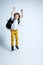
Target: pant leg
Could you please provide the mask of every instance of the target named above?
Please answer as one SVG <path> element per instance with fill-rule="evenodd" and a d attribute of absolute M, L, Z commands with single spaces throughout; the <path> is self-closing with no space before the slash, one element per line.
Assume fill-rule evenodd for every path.
<path fill-rule="evenodd" d="M 15 31 L 11 30 L 11 46 L 14 46 L 14 32 Z"/>
<path fill-rule="evenodd" d="M 16 30 L 15 39 L 16 37 L 16 46 L 18 46 L 18 30 Z"/>

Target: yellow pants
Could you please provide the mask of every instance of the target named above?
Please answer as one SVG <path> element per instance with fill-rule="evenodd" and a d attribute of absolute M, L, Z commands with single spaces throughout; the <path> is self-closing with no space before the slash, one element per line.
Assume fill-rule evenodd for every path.
<path fill-rule="evenodd" d="M 16 39 L 16 46 L 18 46 L 18 30 L 11 30 L 11 46 L 14 46 L 14 38 Z M 15 36 L 16 37 L 14 37 L 14 36 Z"/>

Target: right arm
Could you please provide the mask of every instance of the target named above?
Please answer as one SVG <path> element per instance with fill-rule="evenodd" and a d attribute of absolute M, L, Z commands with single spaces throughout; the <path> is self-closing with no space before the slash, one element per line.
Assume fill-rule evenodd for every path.
<path fill-rule="evenodd" d="M 15 7 L 13 7 L 13 9 L 11 13 L 11 17 L 13 17 L 15 12 Z"/>

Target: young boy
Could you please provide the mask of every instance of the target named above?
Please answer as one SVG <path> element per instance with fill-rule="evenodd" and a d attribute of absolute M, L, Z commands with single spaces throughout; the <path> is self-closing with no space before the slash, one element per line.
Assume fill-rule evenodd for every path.
<path fill-rule="evenodd" d="M 10 21 L 11 27 L 11 49 L 13 52 L 14 48 L 14 38 L 16 39 L 16 43 L 15 47 L 18 49 L 19 49 L 18 44 L 18 26 L 20 23 L 20 18 L 22 17 L 23 19 L 23 9 L 21 9 L 21 17 L 19 13 L 15 13 L 15 7 L 13 7 L 13 11 L 11 13 L 11 23 Z M 12 16 L 13 16 L 13 17 L 12 18 Z M 14 37 L 14 36 L 15 36 L 16 37 Z"/>

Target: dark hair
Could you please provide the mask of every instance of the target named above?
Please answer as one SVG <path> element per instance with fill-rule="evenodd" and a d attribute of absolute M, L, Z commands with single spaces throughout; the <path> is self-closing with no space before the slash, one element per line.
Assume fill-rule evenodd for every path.
<path fill-rule="evenodd" d="M 18 21 L 18 25 L 20 22 L 20 14 L 18 13 L 14 13 L 14 18 L 15 20 L 15 15 L 18 15 L 19 16 Z"/>

